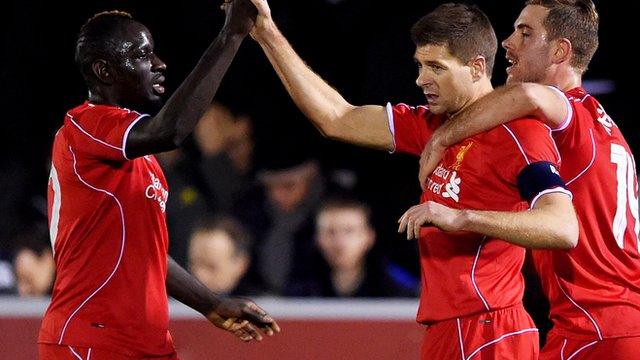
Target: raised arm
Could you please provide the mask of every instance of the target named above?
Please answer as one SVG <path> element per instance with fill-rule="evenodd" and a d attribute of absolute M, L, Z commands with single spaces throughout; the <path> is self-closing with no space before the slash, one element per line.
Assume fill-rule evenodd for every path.
<path fill-rule="evenodd" d="M 486 95 L 449 120 L 435 132 L 422 153 L 420 163 L 419 181 L 422 185 L 435 168 L 441 159 L 444 149 L 467 138 L 491 129 L 499 125 L 521 117 L 532 116 L 544 122 L 552 129 L 556 129 L 563 125 L 570 115 L 567 100 L 561 92 L 548 86 L 532 83 L 505 84 Z"/>
<path fill-rule="evenodd" d="M 169 257 L 166 284 L 169 295 L 200 313 L 216 326 L 232 333 L 242 340 L 247 341 L 254 339 L 259 341 L 263 338 L 256 328 L 260 328 L 264 333 L 270 336 L 281 330 L 273 318 L 249 299 L 219 297 Z"/>
<path fill-rule="evenodd" d="M 389 126 L 386 110 L 383 106 L 355 106 L 346 101 L 341 95 L 308 67 L 293 49 L 274 23 L 266 0 L 251 0 L 258 9 L 258 16 L 254 27 L 251 32 L 251 36 L 259 43 L 285 87 L 291 97 L 302 112 L 308 117 L 324 136 L 334 139 L 376 149 L 393 150 L 393 138 Z"/>
<path fill-rule="evenodd" d="M 407 231 L 407 239 L 418 238 L 420 226 L 431 224 L 445 231 L 469 231 L 504 240 L 523 247 L 535 249 L 569 249 L 576 246 L 578 239 L 578 223 L 570 196 L 563 193 L 548 193 L 539 197 L 529 211 L 514 212 L 468 210 L 454 209 L 431 201 L 410 208 L 400 219 L 399 232 Z"/>
<path fill-rule="evenodd" d="M 223 28 L 202 56 L 194 69 L 169 99 L 156 116 L 139 121 L 132 129 L 128 136 L 126 144 L 126 151 L 129 158 L 171 150 L 179 146 L 192 131 L 204 112 L 209 107 L 214 96 L 241 43 L 251 29 L 256 13 L 255 7 L 247 0 L 235 0 L 230 4 L 225 4 L 226 20 Z"/>

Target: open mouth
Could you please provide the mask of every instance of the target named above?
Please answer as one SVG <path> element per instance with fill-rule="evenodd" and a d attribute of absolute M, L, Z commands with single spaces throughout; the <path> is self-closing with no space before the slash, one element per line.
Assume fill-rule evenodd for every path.
<path fill-rule="evenodd" d="M 428 102 L 431 103 L 437 101 L 437 100 L 439 97 L 439 96 L 433 93 L 425 93 L 425 96 Z"/>
<path fill-rule="evenodd" d="M 154 93 L 161 95 L 165 93 L 165 87 L 161 84 L 163 83 L 165 79 L 164 76 L 159 76 L 158 78 L 154 79 L 154 82 L 152 86 Z"/>
<path fill-rule="evenodd" d="M 157 94 L 161 95 L 164 94 L 165 90 L 164 86 L 163 86 L 160 84 L 154 84 L 153 87 L 153 91 Z"/>
<path fill-rule="evenodd" d="M 511 72 L 512 68 L 518 64 L 518 61 L 512 57 L 510 56 L 505 57 L 510 65 L 511 66 L 508 66 L 506 70 L 508 75 Z"/>

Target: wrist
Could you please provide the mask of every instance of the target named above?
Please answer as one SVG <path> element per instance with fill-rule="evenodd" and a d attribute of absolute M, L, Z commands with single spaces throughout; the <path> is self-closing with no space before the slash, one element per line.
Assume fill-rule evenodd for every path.
<path fill-rule="evenodd" d="M 199 309 L 194 309 L 203 315 L 203 316 L 208 317 L 213 313 L 215 313 L 222 300 L 223 299 L 212 293 L 207 296 L 207 299 L 200 304 Z"/>
<path fill-rule="evenodd" d="M 462 231 L 473 231 L 473 226 L 475 215 L 473 211 L 468 209 L 461 209 L 463 210 L 458 210 L 460 211 L 459 218 L 460 223 L 459 226 L 459 230 Z"/>
<path fill-rule="evenodd" d="M 252 33 L 256 41 L 262 45 L 276 41 L 282 35 L 276 25 L 273 21 L 265 21 L 255 27 Z"/>
<path fill-rule="evenodd" d="M 248 34 L 248 33 L 227 27 L 224 27 L 221 33 L 222 37 L 223 40 L 227 42 L 242 42 L 244 39 Z"/>

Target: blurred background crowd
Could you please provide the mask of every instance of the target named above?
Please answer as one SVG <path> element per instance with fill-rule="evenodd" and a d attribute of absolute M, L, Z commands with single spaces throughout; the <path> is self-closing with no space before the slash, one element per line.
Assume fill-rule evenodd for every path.
<path fill-rule="evenodd" d="M 357 148 L 324 139 L 293 105 L 258 46 L 247 37 L 215 100 L 184 148 L 158 156 L 168 179 L 170 193 L 167 211 L 172 256 L 216 292 L 225 294 L 312 297 L 417 297 L 420 277 L 416 242 L 408 242 L 396 233 L 397 219 L 408 208 L 418 202 L 417 159 Z M 7 15 L 1 23 L 0 78 L 4 114 L 0 126 L 0 293 L 24 296 L 49 295 L 55 274 L 46 221 L 46 189 L 51 141 L 67 110 L 84 101 L 87 92 L 72 60 L 77 31 L 87 18 L 101 10 L 118 9 L 129 11 L 153 32 L 156 53 L 168 64 L 167 87 L 169 93 L 181 83 L 224 21 L 216 1 L 188 0 L 179 2 L 135 1 L 95 1 L 61 6 L 54 2 L 39 0 L 5 3 Z M 354 104 L 425 103 L 415 83 L 416 69 L 409 29 L 418 18 L 445 1 L 376 2 L 367 0 L 272 0 L 273 17 L 305 61 Z M 631 14 L 637 13 L 637 4 L 618 5 L 596 0 L 601 16 L 600 47 L 587 74 L 585 87 L 599 99 L 622 130 L 635 151 L 639 140 L 637 115 L 631 112 L 635 94 L 631 91 L 638 73 L 630 67 L 634 44 L 625 44 Z M 473 2 L 488 14 L 501 41 L 509 34 L 523 2 L 478 0 Z M 533 276 L 526 272 L 530 284 L 527 298 L 530 308 L 540 308 L 542 301 Z M 504 83 L 504 51 L 499 49 L 493 81 L 496 86 Z"/>

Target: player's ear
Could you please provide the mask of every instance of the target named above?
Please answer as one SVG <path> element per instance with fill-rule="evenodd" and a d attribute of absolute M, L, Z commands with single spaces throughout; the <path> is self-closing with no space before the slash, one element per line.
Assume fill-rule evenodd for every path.
<path fill-rule="evenodd" d="M 478 82 L 486 73 L 486 60 L 482 55 L 478 55 L 469 62 L 470 69 L 473 82 Z"/>
<path fill-rule="evenodd" d="M 112 74 L 109 68 L 107 61 L 102 59 L 97 59 L 91 64 L 92 71 L 94 75 L 101 83 L 110 84 L 113 82 Z"/>
<path fill-rule="evenodd" d="M 553 63 L 559 64 L 564 62 L 569 61 L 572 53 L 572 45 L 569 39 L 564 38 L 560 38 L 555 40 L 553 58 Z"/>

